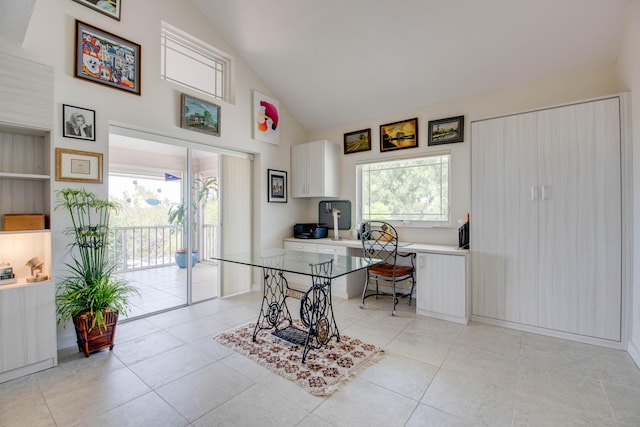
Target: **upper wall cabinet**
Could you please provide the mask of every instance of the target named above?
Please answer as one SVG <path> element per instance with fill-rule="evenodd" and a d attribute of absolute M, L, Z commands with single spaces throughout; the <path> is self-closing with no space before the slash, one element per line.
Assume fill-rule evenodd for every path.
<path fill-rule="evenodd" d="M 0 94 L 0 125 L 7 125 L 32 129 L 48 130 L 52 129 L 54 89 L 54 73 L 51 67 L 33 62 L 20 58 L 0 53 Z"/>
<path fill-rule="evenodd" d="M 291 147 L 292 197 L 339 197 L 340 175 L 340 146 L 327 140 L 319 140 Z"/>

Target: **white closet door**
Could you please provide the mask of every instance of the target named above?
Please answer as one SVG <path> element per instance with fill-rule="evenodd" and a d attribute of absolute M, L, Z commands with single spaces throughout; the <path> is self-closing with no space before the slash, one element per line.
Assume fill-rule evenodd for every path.
<path fill-rule="evenodd" d="M 472 123 L 472 207 L 470 227 L 470 247 L 472 251 L 472 310 L 475 315 L 533 325 L 537 324 L 537 279 L 537 214 L 536 209 L 538 194 L 536 183 L 536 128 L 535 113 L 528 113 Z"/>
<path fill-rule="evenodd" d="M 621 272 L 621 198 L 619 105 L 617 98 L 540 111 L 538 121 L 541 200 L 539 206 L 539 326 L 547 328 L 618 341 L 620 336 Z"/>

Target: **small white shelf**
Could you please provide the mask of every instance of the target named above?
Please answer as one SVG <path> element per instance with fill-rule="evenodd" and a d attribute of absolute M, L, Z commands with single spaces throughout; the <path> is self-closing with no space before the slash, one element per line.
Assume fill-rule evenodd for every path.
<path fill-rule="evenodd" d="M 29 174 L 27 173 L 18 173 L 0 172 L 0 179 L 8 179 L 25 180 L 46 181 L 51 179 L 50 175 Z"/>

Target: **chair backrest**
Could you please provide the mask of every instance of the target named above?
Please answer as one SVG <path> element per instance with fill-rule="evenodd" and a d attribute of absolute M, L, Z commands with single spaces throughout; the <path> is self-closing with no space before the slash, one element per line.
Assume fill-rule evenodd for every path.
<path fill-rule="evenodd" d="M 390 224 L 380 221 L 367 221 L 361 224 L 360 234 L 363 250 L 363 256 L 368 259 L 376 258 L 381 259 L 386 263 L 395 266 L 397 257 L 398 237 L 396 229 Z"/>

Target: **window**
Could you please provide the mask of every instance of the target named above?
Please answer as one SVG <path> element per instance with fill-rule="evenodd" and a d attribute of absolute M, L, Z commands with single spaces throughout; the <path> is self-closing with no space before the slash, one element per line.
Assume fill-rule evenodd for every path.
<path fill-rule="evenodd" d="M 232 61 L 230 57 L 202 41 L 162 21 L 161 28 L 161 77 L 165 80 L 191 88 L 220 100 L 230 102 L 230 74 L 232 66 Z"/>
<path fill-rule="evenodd" d="M 361 189 L 360 194 L 362 220 L 379 220 L 421 226 L 448 225 L 450 221 L 449 212 L 449 172 L 450 154 L 443 154 L 425 157 L 364 164 L 358 166 Z"/>

